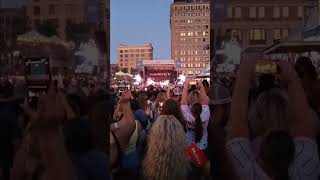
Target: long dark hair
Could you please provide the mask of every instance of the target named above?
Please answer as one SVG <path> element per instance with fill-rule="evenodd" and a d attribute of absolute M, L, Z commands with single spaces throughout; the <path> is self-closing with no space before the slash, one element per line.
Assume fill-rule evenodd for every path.
<path fill-rule="evenodd" d="M 201 139 L 203 134 L 203 127 L 201 119 L 202 108 L 201 104 L 197 103 L 196 103 L 192 105 L 191 111 L 195 119 L 196 124 L 195 131 L 195 137 L 196 143 L 200 142 Z"/>
<path fill-rule="evenodd" d="M 171 99 L 169 99 L 165 101 L 163 107 L 162 112 L 161 110 L 161 115 L 171 115 L 175 116 L 178 121 L 183 125 L 185 131 L 187 130 L 186 128 L 186 124 L 182 113 L 180 108 L 179 103 L 178 104 L 175 100 Z"/>
<path fill-rule="evenodd" d="M 275 130 L 271 131 L 263 138 L 260 149 L 260 155 L 261 159 L 265 165 L 269 168 L 271 172 L 270 172 L 269 176 L 271 176 L 276 180 L 289 180 L 289 166 L 292 162 L 294 159 L 295 150 L 295 146 L 292 138 L 287 132 L 280 130 Z"/>

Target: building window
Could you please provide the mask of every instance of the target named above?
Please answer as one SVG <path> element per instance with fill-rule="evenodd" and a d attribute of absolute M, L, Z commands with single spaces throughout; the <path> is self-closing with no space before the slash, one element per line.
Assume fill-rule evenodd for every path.
<path fill-rule="evenodd" d="M 299 18 L 303 18 L 304 16 L 303 6 L 299 6 L 298 9 L 298 16 Z"/>
<path fill-rule="evenodd" d="M 259 18 L 264 18 L 265 16 L 265 7 L 259 7 L 259 11 L 258 9 L 259 14 Z"/>
<path fill-rule="evenodd" d="M 282 29 L 281 35 L 282 33 L 282 39 L 287 39 L 289 35 L 289 30 L 287 29 Z"/>
<path fill-rule="evenodd" d="M 249 9 L 250 13 L 249 11 L 249 17 L 252 18 L 256 18 L 256 7 L 250 7 Z"/>
<path fill-rule="evenodd" d="M 273 8 L 273 18 L 280 18 L 280 7 L 277 6 Z"/>
<path fill-rule="evenodd" d="M 242 14 L 241 9 L 241 7 L 236 7 L 235 10 L 235 17 L 237 18 L 241 18 Z"/>
<path fill-rule="evenodd" d="M 282 15 L 284 18 L 288 18 L 289 16 L 289 7 L 286 6 L 282 8 Z"/>
<path fill-rule="evenodd" d="M 40 7 L 39 6 L 35 6 L 33 9 L 33 14 L 36 15 L 40 15 Z"/>
<path fill-rule="evenodd" d="M 274 36 L 274 40 L 281 40 L 282 39 L 281 36 L 281 29 L 274 29 L 273 34 Z"/>
<path fill-rule="evenodd" d="M 251 30 L 250 31 L 250 40 L 255 41 L 262 41 L 263 39 L 263 42 L 266 38 L 266 35 L 265 30 L 261 29 L 253 29 Z"/>
<path fill-rule="evenodd" d="M 229 7 L 228 10 L 228 18 L 232 18 L 233 16 L 233 11 L 232 7 Z"/>
<path fill-rule="evenodd" d="M 56 14 L 56 6 L 54 5 L 49 5 L 49 14 L 51 15 Z"/>

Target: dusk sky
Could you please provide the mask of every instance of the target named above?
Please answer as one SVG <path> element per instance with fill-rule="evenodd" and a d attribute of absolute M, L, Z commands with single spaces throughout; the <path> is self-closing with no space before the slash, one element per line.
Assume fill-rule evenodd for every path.
<path fill-rule="evenodd" d="M 111 32 L 110 36 L 111 40 L 111 63 L 117 63 L 117 48 L 120 44 L 133 45 L 144 45 L 150 42 L 153 44 L 154 50 L 154 59 L 170 59 L 170 5 L 174 0 L 110 0 L 111 6 Z"/>

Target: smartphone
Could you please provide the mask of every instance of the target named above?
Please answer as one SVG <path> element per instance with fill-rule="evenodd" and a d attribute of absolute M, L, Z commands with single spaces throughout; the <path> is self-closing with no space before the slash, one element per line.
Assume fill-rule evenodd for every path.
<path fill-rule="evenodd" d="M 190 81 L 190 84 L 188 85 L 197 85 L 197 82 L 195 81 Z"/>
<path fill-rule="evenodd" d="M 277 74 L 278 72 L 278 67 L 275 61 L 269 60 L 257 60 L 256 67 L 256 73 L 261 74 Z"/>
<path fill-rule="evenodd" d="M 38 103 L 39 96 L 40 97 L 46 94 L 48 90 L 51 83 L 52 77 L 51 78 L 50 67 L 49 58 L 28 58 L 26 59 L 25 60 L 25 77 L 27 89 L 27 96 L 28 102 L 31 107 L 36 108 L 36 104 Z"/>

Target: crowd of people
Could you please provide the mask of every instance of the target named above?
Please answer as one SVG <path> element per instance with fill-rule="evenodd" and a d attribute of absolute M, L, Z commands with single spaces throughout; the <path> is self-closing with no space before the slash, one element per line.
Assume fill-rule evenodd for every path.
<path fill-rule="evenodd" d="M 294 67 L 286 61 L 278 61 L 278 73 L 259 75 L 255 72 L 255 61 L 242 60 L 237 77 L 213 79 L 211 84 L 205 80 L 192 83 L 188 78 L 181 89 L 174 87 L 161 88 L 152 86 L 138 91 L 122 91 L 113 90 L 107 92 L 108 87 L 96 78 L 84 77 L 55 77 L 46 95 L 39 98 L 37 106 L 31 107 L 25 97 L 26 84 L 17 80 L 5 77 L 0 79 L 0 179 L 9 180 L 29 179 L 34 180 L 42 179 L 119 180 L 128 179 L 135 180 L 207 180 L 211 179 L 232 180 L 318 180 L 320 173 L 319 165 L 320 115 L 320 102 L 318 74 L 310 59 L 303 57 L 298 59 Z"/>
<path fill-rule="evenodd" d="M 0 85 L 0 180 L 15 180 L 28 179 L 32 180 L 43 179 L 91 179 L 109 179 L 110 172 L 109 172 L 108 129 L 106 118 L 109 114 L 108 109 L 111 105 L 106 88 L 104 83 L 98 81 L 94 78 L 75 76 L 60 78 L 53 77 L 52 83 L 48 92 L 37 100 L 37 106 L 32 106 L 29 102 L 27 96 L 27 84 L 20 80 L 8 76 L 1 78 Z"/>
<path fill-rule="evenodd" d="M 256 64 L 253 60 L 243 60 L 235 78 L 226 78 L 214 79 L 211 85 L 206 81 L 198 81 L 196 85 L 191 85 L 190 80 L 185 81 L 181 95 L 175 91 L 171 86 L 165 90 L 152 87 L 146 91 L 134 92 L 126 91 L 119 95 L 110 125 L 110 145 L 111 171 L 113 179 L 144 179 L 148 180 L 181 179 L 212 179 L 279 180 L 318 180 L 320 176 L 319 161 L 319 114 L 320 103 L 318 74 L 310 59 L 305 57 L 300 57 L 294 66 L 285 61 L 277 62 L 278 70 L 277 74 L 257 74 L 255 70 Z"/>

